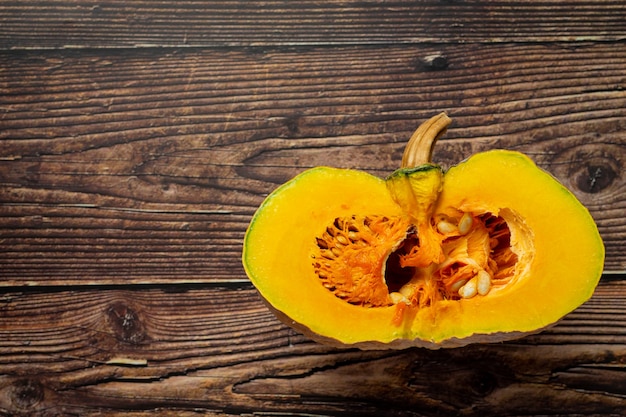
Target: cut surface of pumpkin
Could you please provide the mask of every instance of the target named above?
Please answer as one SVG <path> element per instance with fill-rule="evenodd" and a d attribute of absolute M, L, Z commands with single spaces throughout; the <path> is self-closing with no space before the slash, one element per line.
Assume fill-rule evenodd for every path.
<path fill-rule="evenodd" d="M 401 168 L 384 180 L 357 170 L 318 167 L 305 171 L 270 194 L 254 215 L 244 239 L 243 264 L 249 277 L 269 306 L 283 321 L 320 342 L 365 348 L 454 347 L 476 342 L 494 342 L 516 338 L 548 327 L 591 297 L 602 271 L 605 249 L 592 217 L 572 193 L 520 152 L 498 150 L 479 153 L 445 172 L 429 161 L 433 144 L 450 122 L 446 115 L 438 115 L 420 127 L 409 143 Z"/>

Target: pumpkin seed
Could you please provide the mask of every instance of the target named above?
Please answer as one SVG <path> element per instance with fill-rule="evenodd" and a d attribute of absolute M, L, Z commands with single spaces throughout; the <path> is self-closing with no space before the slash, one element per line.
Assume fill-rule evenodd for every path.
<path fill-rule="evenodd" d="M 400 293 L 398 292 L 391 292 L 389 295 L 393 303 L 393 304 L 397 304 L 401 302 L 409 303 L 406 297 Z"/>
<path fill-rule="evenodd" d="M 477 293 L 477 280 L 476 278 L 472 278 L 464 285 L 459 289 L 459 295 L 463 298 L 468 299 L 474 297 Z"/>
<path fill-rule="evenodd" d="M 328 245 L 327 241 L 323 239 L 318 237 L 317 239 L 316 237 L 317 246 L 321 249 L 328 249 Z"/>
<path fill-rule="evenodd" d="M 471 214 L 466 212 L 467 213 L 464 213 L 459 222 L 458 227 L 459 232 L 463 235 L 467 234 L 470 230 L 473 224 L 473 218 Z"/>
<path fill-rule="evenodd" d="M 458 281 L 457 281 L 451 285 L 450 290 L 454 292 L 458 292 L 462 286 L 464 286 L 467 282 L 469 280 L 463 279 Z"/>
<path fill-rule="evenodd" d="M 337 243 L 339 243 L 343 245 L 347 245 L 349 242 L 347 238 L 343 235 L 337 235 L 336 238 Z"/>
<path fill-rule="evenodd" d="M 437 223 L 437 229 L 440 233 L 445 234 L 449 234 L 453 233 L 457 231 L 457 227 L 453 224 L 447 221 L 443 220 L 442 220 Z"/>
<path fill-rule="evenodd" d="M 410 298 L 417 292 L 420 286 L 418 283 L 413 282 L 409 282 L 405 284 L 399 289 L 399 292 L 405 296 L 405 297 Z"/>
<path fill-rule="evenodd" d="M 481 295 L 487 295 L 491 288 L 491 277 L 489 273 L 485 270 L 481 270 L 476 276 L 477 284 L 477 292 Z"/>

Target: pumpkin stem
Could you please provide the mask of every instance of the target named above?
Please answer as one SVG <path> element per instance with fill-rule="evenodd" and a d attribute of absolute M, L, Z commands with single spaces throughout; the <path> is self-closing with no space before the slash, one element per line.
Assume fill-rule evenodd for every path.
<path fill-rule="evenodd" d="M 433 149 L 436 142 L 446 131 L 451 121 L 445 112 L 444 111 L 421 124 L 413 134 L 407 144 L 403 155 L 401 168 L 411 168 L 426 164 L 431 162 Z"/>

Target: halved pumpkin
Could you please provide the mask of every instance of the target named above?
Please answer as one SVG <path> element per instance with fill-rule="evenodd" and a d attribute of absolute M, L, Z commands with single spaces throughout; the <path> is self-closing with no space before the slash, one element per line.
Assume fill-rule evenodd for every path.
<path fill-rule="evenodd" d="M 320 167 L 307 170 L 274 191 L 262 204 L 251 221 L 244 240 L 243 263 L 247 274 L 271 309 L 286 323 L 321 342 L 365 348 L 453 347 L 475 342 L 505 341 L 538 331 L 554 323 L 590 298 L 603 270 L 604 246 L 591 215 L 572 193 L 520 152 L 497 150 L 477 154 L 444 173 L 440 167 L 429 162 L 433 144 L 445 130 L 450 120 L 442 113 L 422 125 L 408 143 L 401 169 L 384 180 L 361 171 Z"/>

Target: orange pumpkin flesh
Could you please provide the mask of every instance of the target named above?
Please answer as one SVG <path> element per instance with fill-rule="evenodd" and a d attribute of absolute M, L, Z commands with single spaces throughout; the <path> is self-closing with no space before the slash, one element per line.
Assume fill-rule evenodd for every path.
<path fill-rule="evenodd" d="M 535 166 L 529 158 L 517 152 L 496 150 L 477 154 L 445 172 L 429 162 L 433 144 L 450 121 L 441 114 L 423 124 L 410 141 L 400 170 L 384 180 L 360 171 L 318 167 L 304 172 L 272 193 L 260 207 L 249 226 L 244 243 L 243 264 L 250 279 L 279 318 L 318 341 L 363 348 L 450 347 L 471 343 L 507 340 L 535 332 L 552 324 L 590 298 L 602 272 L 604 249 L 593 219 L 576 198 L 550 175 Z"/>

